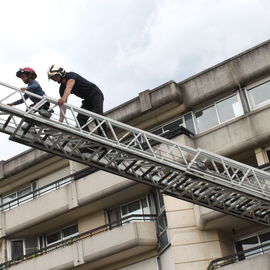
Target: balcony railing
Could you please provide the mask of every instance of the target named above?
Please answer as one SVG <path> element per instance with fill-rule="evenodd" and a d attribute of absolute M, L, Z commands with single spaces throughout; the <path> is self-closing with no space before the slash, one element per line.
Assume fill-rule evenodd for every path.
<path fill-rule="evenodd" d="M 236 254 L 231 255 L 216 259 L 212 261 L 211 262 L 208 267 L 207 270 L 211 270 L 218 269 L 221 267 L 238 262 L 254 256 L 268 252 L 270 252 L 270 243 L 265 243 L 267 244 L 259 245 L 257 246 L 240 252 L 234 253 Z"/>
<path fill-rule="evenodd" d="M 48 247 L 39 249 L 37 251 L 27 255 L 24 255 L 22 258 L 10 260 L 4 263 L 0 264 L 0 270 L 5 269 L 14 265 L 30 259 L 35 258 L 44 254 L 46 254 L 60 248 L 71 245 L 74 243 L 93 236 L 103 232 L 108 231 L 128 223 L 141 221 L 145 222 L 146 221 L 155 221 L 157 216 L 153 214 L 145 215 L 137 215 L 133 214 L 135 215 L 130 215 L 124 218 L 117 220 L 113 222 L 107 223 L 103 225 L 93 229 L 77 235 L 70 238 L 57 243 L 53 244 Z"/>
<path fill-rule="evenodd" d="M 15 199 L 11 200 L 8 202 L 1 205 L 0 206 L 0 210 L 4 212 L 19 206 L 20 205 L 44 195 L 50 192 L 58 189 L 68 184 L 73 180 L 76 180 L 83 177 L 88 175 L 98 170 L 95 168 L 89 167 L 91 168 L 84 169 L 78 172 L 69 175 L 54 182 L 42 187 L 38 189 L 36 189 L 28 193 L 18 197 Z"/>

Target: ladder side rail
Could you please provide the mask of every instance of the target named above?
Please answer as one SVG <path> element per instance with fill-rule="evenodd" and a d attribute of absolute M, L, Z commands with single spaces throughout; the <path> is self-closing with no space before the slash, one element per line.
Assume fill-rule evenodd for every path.
<path fill-rule="evenodd" d="M 33 118 L 36 119 L 34 118 L 38 119 L 41 117 L 34 115 L 30 117 L 33 119 Z M 246 187 L 247 190 L 252 191 L 254 190 L 247 188 Z M 207 177 L 208 174 L 204 174 L 204 177 Z M 141 155 L 144 155 L 145 153 L 146 152 L 142 152 Z M 71 132 L 75 131 L 73 130 L 73 129 L 69 131 Z M 149 155 L 145 156 L 145 158 L 149 157 L 147 156 Z M 199 175 L 201 175 L 201 172 L 199 172 Z M 110 145 L 113 147 L 114 147 L 114 145 Z M 194 174 L 194 169 L 192 171 Z M 138 149 L 135 150 L 138 151 Z M 195 172 L 196 174 L 196 169 Z M 121 146 L 120 144 L 119 146 Z M 127 150 L 126 148 L 125 150 Z M 130 148 L 129 150 L 131 150 Z M 97 141 L 97 138 L 96 139 Z M 179 167 L 179 164 L 178 165 Z"/>
<path fill-rule="evenodd" d="M 122 170 L 117 166 L 117 162 L 109 164 L 110 158 L 104 158 L 101 163 L 95 158 L 88 160 L 82 160 L 75 156 L 71 156 L 70 159 L 116 174 L 123 176 L 141 183 L 154 186 L 164 191 L 164 193 L 174 197 L 198 204 L 215 210 L 243 218 L 252 221 L 266 225 L 270 225 L 269 221 L 270 203 L 259 198 L 254 197 L 244 193 L 236 189 L 232 190 L 227 188 L 222 185 L 218 186 L 205 180 L 204 177 L 199 178 L 190 176 L 186 179 L 181 179 L 184 181 L 183 185 L 176 182 L 171 185 L 165 178 L 164 183 L 150 179 L 145 175 L 142 174 L 143 170 L 139 172 L 135 169 L 125 170 L 123 166 Z M 159 166 L 160 171 L 164 173 L 167 171 L 166 166 L 157 164 L 149 162 L 145 168 L 146 171 L 151 166 Z M 27 143 L 31 146 L 35 145 L 35 147 L 46 151 L 44 145 L 37 144 L 30 138 Z M 219 202 L 211 198 L 219 193 L 222 195 L 227 194 Z M 125 157 L 131 161 L 133 159 L 137 161 L 139 157 L 124 153 Z M 51 153 L 63 155 L 55 147 L 49 149 Z M 248 201 L 252 201 L 253 205 L 253 210 L 247 209 L 246 205 Z M 236 204 L 236 199 L 240 202 L 244 202 L 244 205 L 239 208 Z M 201 191 L 199 186 L 209 188 L 208 195 L 206 191 Z M 178 171 L 178 176 L 180 177 L 184 174 Z M 120 151 L 115 151 L 115 155 L 119 155 Z M 142 158 L 141 160 L 143 165 L 145 159 Z M 176 169 L 173 173 L 177 173 Z M 165 189 L 167 185 L 169 189 Z M 162 177 L 162 173 L 161 175 L 158 177 Z"/>
<path fill-rule="evenodd" d="M 211 174 L 209 176 L 209 172 L 205 172 L 197 169 L 192 169 L 187 170 L 185 166 L 181 164 L 174 164 L 171 162 L 164 160 L 162 160 L 162 164 L 163 164 L 171 168 L 183 171 L 187 171 L 190 174 L 196 176 L 202 177 L 202 176 L 210 181 L 214 180 L 217 184 L 226 185 L 232 188 L 236 186 L 235 184 L 232 186 L 226 182 L 225 183 L 224 179 L 213 178 Z M 43 124 L 45 123 L 49 126 L 58 128 L 60 130 L 68 132 L 68 133 L 77 135 L 79 138 L 81 137 L 92 140 L 95 142 L 99 142 L 101 144 L 99 145 L 104 145 L 104 142 L 101 137 L 100 139 L 97 135 L 95 138 L 91 138 L 91 136 L 83 133 L 78 130 L 74 129 L 71 129 L 67 126 L 60 123 L 55 124 L 55 122 L 52 126 L 51 120 L 44 119 L 37 115 L 34 115 L 30 118 L 38 121 L 42 120 Z M 106 141 L 106 146 L 109 146 L 111 148 L 119 149 L 119 151 L 123 151 L 131 153 L 139 157 L 143 157 L 145 159 L 151 159 L 159 163 L 161 162 L 160 159 L 146 154 L 145 152 L 141 151 L 138 154 L 138 149 L 128 148 L 121 146 L 123 145 L 118 145 L 111 141 Z M 261 193 L 256 192 L 255 193 L 253 189 L 249 189 L 247 186 L 244 190 L 255 196 L 261 195 Z M 0 105 L 0 110 L 1 108 L 1 103 Z M 13 108 L 11 108 L 15 110 L 17 109 Z M 46 147 L 48 149 L 49 149 L 47 145 Z"/>
<path fill-rule="evenodd" d="M 95 114 L 83 109 L 78 108 L 69 104 L 65 104 L 66 110 L 73 110 L 79 113 L 87 114 L 90 117 L 111 123 L 110 128 L 112 129 L 119 128 L 128 132 L 134 134 L 135 138 L 140 134 L 144 134 L 144 137 L 150 140 L 156 141 L 160 144 L 164 144 L 169 148 L 175 148 L 175 143 L 168 140 L 139 129 L 135 128 L 129 126 L 111 119 Z M 225 170 L 227 170 L 227 166 L 229 167 L 231 166 L 239 168 L 241 170 L 246 171 L 249 167 L 248 165 L 244 165 L 214 154 L 201 149 L 195 150 L 191 148 L 177 144 L 182 150 L 196 155 L 198 151 L 202 152 L 210 159 L 216 158 L 216 159 L 220 160 L 225 163 Z M 174 157 L 168 159 L 168 154 L 165 159 L 162 155 L 158 156 L 156 152 L 143 151 L 136 149 L 134 149 L 142 155 L 150 156 L 160 158 L 164 161 L 166 160 L 171 162 L 178 166 L 180 165 L 175 163 Z M 120 141 L 116 140 L 118 146 L 124 146 L 127 151 L 134 150 L 132 146 L 124 144 L 124 141 L 118 142 Z M 45 96 L 41 97 L 47 100 L 52 103 L 57 104 L 56 100 Z M 263 173 L 263 174 L 268 183 L 269 181 L 270 173 Z M 108 138 L 100 137 L 102 139 L 101 143 L 108 142 Z M 32 114 L 30 118 L 36 118 L 37 121 L 41 118 Z M 75 120 L 75 116 L 73 112 L 73 119 L 76 124 L 75 128 L 79 128 Z M 253 168 L 252 172 L 258 173 L 257 172 L 261 173 L 262 172 Z M 67 126 L 61 123 L 60 124 L 62 129 Z M 95 135 L 95 140 L 99 140 L 99 136 Z M 84 135 L 91 136 L 91 131 L 89 135 L 84 133 Z M 36 95 L 30 92 L 29 95 Z M 197 171 L 193 167 L 192 171 Z M 170 153 L 170 149 L 166 154 Z M 254 178 L 258 178 L 254 174 Z M 236 182 L 232 184 L 237 184 Z"/>

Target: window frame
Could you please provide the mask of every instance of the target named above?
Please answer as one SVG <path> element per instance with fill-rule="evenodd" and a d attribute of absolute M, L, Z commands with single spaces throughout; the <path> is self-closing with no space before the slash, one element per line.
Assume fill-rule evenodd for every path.
<path fill-rule="evenodd" d="M 240 252 L 236 249 L 236 243 L 242 241 L 249 239 L 253 237 L 256 237 L 258 241 L 258 245 L 262 245 L 263 243 L 261 242 L 260 235 L 262 235 L 266 233 L 270 232 L 270 229 L 266 229 L 261 231 L 245 236 L 240 238 L 234 241 L 234 247 L 235 253 L 236 253 Z M 251 255 L 248 257 L 253 256 L 259 255 L 263 254 L 268 253 L 270 252 L 270 248 L 268 252 L 264 252 L 262 248 L 261 247 L 257 249 L 260 251 L 259 253 L 254 255 Z M 241 255 L 244 257 L 240 260 L 244 260 L 246 259 L 245 255 Z M 244 249 L 243 251 L 245 251 Z"/>
<path fill-rule="evenodd" d="M 33 181 L 29 184 L 21 187 L 11 192 L 1 196 L 1 209 L 4 212 L 17 207 L 25 203 L 33 200 L 35 195 L 30 193 L 33 192 L 37 189 L 37 180 L 36 180 L 34 181 Z M 2 205 L 3 205 L 9 202 L 4 202 L 4 199 L 8 197 L 13 194 L 16 194 L 16 197 L 9 201 L 13 201 L 12 205 L 7 205 L 4 209 Z M 25 195 L 22 196 L 25 196 L 23 200 L 24 201 L 21 201 L 20 196 L 18 196 L 19 193 L 28 188 L 30 188 L 30 191 L 28 196 L 27 196 L 27 192 Z M 25 198 L 28 197 L 29 195 L 29 198 Z"/>
<path fill-rule="evenodd" d="M 69 225 L 64 227 L 60 229 L 44 235 L 44 243 L 46 247 L 49 247 L 53 245 L 61 242 L 66 240 L 79 234 L 79 230 L 77 222 L 76 224 Z M 73 226 L 77 226 L 77 232 L 68 236 L 64 237 L 63 236 L 63 231 L 68 228 L 73 227 Z M 56 234 L 58 233 L 60 232 L 61 239 L 51 243 L 48 243 L 47 238 L 50 235 Z"/>
<path fill-rule="evenodd" d="M 249 86 L 251 87 L 246 87 L 244 88 L 246 97 L 247 97 L 248 105 L 251 110 L 252 111 L 262 107 L 270 104 L 270 99 L 269 99 L 266 101 L 265 101 L 259 105 L 255 105 L 254 103 L 254 106 L 252 100 L 251 102 L 251 98 L 249 92 L 249 91 L 262 85 L 268 83 L 270 84 L 270 79 L 268 78 L 267 80 L 263 81 L 258 84 L 254 85 Z"/>
<path fill-rule="evenodd" d="M 244 110 L 242 102 L 239 91 L 236 91 L 236 92 L 230 95 L 216 101 L 212 103 L 207 106 L 203 107 L 202 109 L 196 110 L 192 113 L 193 117 L 196 134 L 199 134 L 204 132 L 210 129 L 218 126 L 227 122 L 231 121 L 231 120 L 241 116 L 244 114 Z M 217 104 L 222 102 L 234 96 L 238 99 L 237 100 L 239 103 L 241 111 L 241 114 L 235 117 L 233 117 L 229 119 L 222 122 L 221 123 L 219 112 L 218 114 Z M 218 124 L 210 127 L 202 131 L 199 131 L 197 122 L 196 113 L 203 111 L 209 108 L 214 106 L 214 110 L 218 121 Z"/>
<path fill-rule="evenodd" d="M 25 239 L 21 238 L 16 238 L 14 239 L 9 239 L 8 242 L 7 256 L 9 260 L 16 260 L 18 259 L 13 259 L 12 256 L 12 242 L 18 241 L 22 241 L 23 245 L 23 256 L 25 256 Z M 19 258 L 18 260 L 20 260 Z"/>

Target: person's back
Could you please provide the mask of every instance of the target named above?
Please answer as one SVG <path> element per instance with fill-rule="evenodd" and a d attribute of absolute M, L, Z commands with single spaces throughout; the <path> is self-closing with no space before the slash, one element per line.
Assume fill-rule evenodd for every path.
<path fill-rule="evenodd" d="M 103 107 L 104 97 L 102 91 L 93 83 L 87 80 L 78 74 L 74 72 L 66 72 L 64 68 L 60 66 L 56 65 L 52 65 L 48 71 L 48 78 L 60 84 L 59 91 L 60 97 L 58 101 L 58 105 L 62 105 L 67 101 L 70 94 L 74 94 L 82 99 L 82 103 L 81 108 L 85 109 L 98 114 L 103 115 Z M 78 113 L 77 118 L 78 122 L 82 129 L 88 131 L 87 122 L 89 118 L 87 115 L 79 114 Z M 61 109 L 61 113 L 59 121 L 63 123 L 65 111 Z M 106 127 L 103 123 L 102 128 L 98 128 L 98 132 L 102 133 L 106 132 Z"/>

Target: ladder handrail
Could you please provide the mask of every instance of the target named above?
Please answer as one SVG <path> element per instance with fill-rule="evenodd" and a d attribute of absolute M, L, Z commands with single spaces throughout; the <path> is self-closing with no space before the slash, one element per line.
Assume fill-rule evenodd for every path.
<path fill-rule="evenodd" d="M 266 213 L 270 197 L 270 173 L 252 167 L 222 156 L 200 149 L 196 149 L 180 144 L 109 118 L 77 107 L 66 103 L 63 105 L 67 112 L 64 123 L 59 123 L 57 111 L 62 107 L 57 105 L 57 99 L 46 96 L 42 96 L 40 101 L 30 110 L 26 111 L 4 104 L 11 96 L 7 96 L 0 104 L 0 131 L 10 134 L 10 139 L 35 147 L 39 147 L 45 151 L 58 154 L 85 164 L 90 164 L 102 169 L 102 162 L 105 170 L 109 171 L 113 169 L 113 173 L 124 174 L 137 181 L 145 181 L 162 189 L 164 193 L 171 193 L 178 197 L 187 196 L 196 203 L 200 204 L 202 200 L 214 207 L 235 209 L 233 213 L 238 211 L 235 207 L 245 201 L 245 215 L 250 215 L 255 203 L 260 206 L 261 212 Z M 45 102 L 51 102 L 55 111 L 51 120 L 34 113 L 40 109 Z M 90 131 L 84 131 L 78 124 L 75 117 L 78 113 L 87 115 L 89 119 Z M 29 134 L 22 133 L 20 128 L 26 119 L 33 122 L 38 130 Z M 89 147 L 94 153 L 88 158 L 84 158 L 81 149 Z M 106 148 L 105 158 L 101 162 L 95 157 Z M 20 92 L 19 88 L 0 82 L 0 85 L 11 89 Z M 107 132 L 97 133 L 98 128 L 101 128 L 105 123 L 108 128 Z M 31 96 L 37 96 L 28 91 L 24 92 Z M 179 193 L 179 187 L 185 188 Z M 27 103 L 23 102 L 26 109 Z"/>

